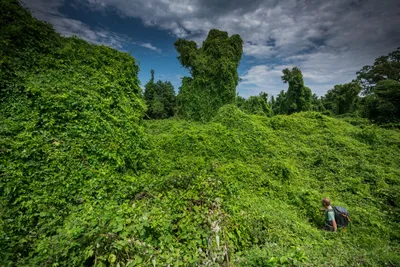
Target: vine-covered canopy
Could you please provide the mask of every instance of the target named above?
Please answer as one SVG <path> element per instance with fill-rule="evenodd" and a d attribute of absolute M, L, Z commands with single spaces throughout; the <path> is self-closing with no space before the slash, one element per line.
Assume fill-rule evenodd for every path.
<path fill-rule="evenodd" d="M 222 105 L 234 103 L 236 94 L 236 87 L 238 84 L 239 78 L 237 70 L 242 54 L 242 38 L 238 35 L 233 35 L 229 37 L 227 32 L 212 29 L 209 33 L 207 39 L 203 42 L 202 47 L 198 48 L 195 42 L 182 39 L 178 39 L 174 44 L 179 54 L 178 58 L 182 65 L 190 71 L 192 78 L 184 77 L 179 91 L 178 100 L 178 111 L 179 115 L 192 119 L 205 121 L 210 119 Z"/>

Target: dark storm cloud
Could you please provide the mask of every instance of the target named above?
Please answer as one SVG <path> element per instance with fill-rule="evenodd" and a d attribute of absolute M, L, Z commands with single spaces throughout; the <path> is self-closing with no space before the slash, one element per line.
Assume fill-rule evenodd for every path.
<path fill-rule="evenodd" d="M 239 33 L 244 41 L 244 53 L 256 62 L 254 66 L 241 75 L 243 80 L 238 90 L 244 95 L 249 94 L 251 88 L 256 91 L 265 90 L 274 94 L 284 88 L 279 77 L 283 68 L 298 65 L 302 70 L 307 84 L 318 94 L 322 94 L 335 84 L 347 82 L 355 77 L 355 72 L 364 65 L 371 64 L 376 57 L 386 54 L 400 46 L 400 2 L 396 0 L 377 1 L 373 0 L 346 0 L 324 1 L 298 0 L 279 1 L 203 0 L 182 0 L 178 1 L 164 0 L 75 0 L 76 7 L 107 11 L 109 9 L 116 10 L 120 16 L 140 18 L 146 26 L 155 27 L 169 31 L 171 35 L 195 40 L 199 45 L 210 29 L 215 28 L 227 31 L 231 34 Z M 265 59 L 272 60 L 275 64 L 264 65 Z M 58 7 L 54 5 L 62 0 L 51 1 L 54 10 Z"/>

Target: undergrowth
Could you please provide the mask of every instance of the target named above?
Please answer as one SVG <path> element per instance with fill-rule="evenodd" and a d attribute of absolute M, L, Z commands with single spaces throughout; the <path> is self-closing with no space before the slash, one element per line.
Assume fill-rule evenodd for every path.
<path fill-rule="evenodd" d="M 152 137 L 155 147 L 154 165 L 151 170 L 158 182 L 149 182 L 158 186 L 144 188 L 150 192 L 163 192 L 171 190 L 181 199 L 189 192 L 198 198 L 189 201 L 188 208 L 193 212 L 193 201 L 202 209 L 212 210 L 216 202 L 220 204 L 219 217 L 209 219 L 209 229 L 216 220 L 221 228 L 218 234 L 214 232 L 209 233 L 207 247 L 202 249 L 216 250 L 216 235 L 220 240 L 220 248 L 214 252 L 220 265 L 228 260 L 233 266 L 274 266 L 278 265 L 331 266 L 354 266 L 395 265 L 399 263 L 399 208 L 400 136 L 398 131 L 381 129 L 373 126 L 360 128 L 343 121 L 311 112 L 270 118 L 246 115 L 233 106 L 226 106 L 220 110 L 214 121 L 206 124 L 173 120 L 147 122 L 147 131 Z M 347 207 L 352 215 L 352 226 L 344 232 L 332 233 L 317 230 L 323 223 L 323 216 L 319 211 L 321 198 L 329 196 L 335 204 Z M 206 182 L 206 188 L 192 188 Z M 182 250 L 189 249 L 184 242 Z"/>

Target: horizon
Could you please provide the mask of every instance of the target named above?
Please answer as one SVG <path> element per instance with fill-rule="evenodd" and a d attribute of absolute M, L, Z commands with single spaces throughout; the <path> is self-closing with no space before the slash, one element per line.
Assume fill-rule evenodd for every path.
<path fill-rule="evenodd" d="M 214 28 L 228 32 L 229 36 L 239 34 L 243 40 L 243 56 L 238 70 L 241 81 L 236 89 L 240 96 L 247 97 L 264 92 L 275 96 L 282 90 L 287 90 L 287 85 L 281 81 L 282 69 L 289 67 L 298 66 L 302 71 L 305 83 L 317 96 L 322 96 L 335 85 L 349 82 L 356 78 L 356 72 L 366 65 L 372 65 L 376 57 L 386 55 L 400 46 L 400 3 L 392 0 L 381 3 L 371 0 L 323 2 L 311 1 L 288 1 L 284 3 L 277 1 L 252 1 L 244 3 L 238 0 L 230 1 L 191 0 L 173 1 L 153 0 L 149 1 L 107 0 L 23 0 L 24 5 L 30 9 L 35 18 L 49 22 L 63 36 L 75 35 L 92 43 L 106 45 L 131 54 L 139 63 L 139 77 L 142 88 L 150 78 L 150 70 L 155 69 L 155 80 L 171 81 L 177 93 L 182 77 L 191 75 L 180 64 L 173 43 L 179 38 L 194 40 L 199 46 L 205 39 L 210 29 Z"/>

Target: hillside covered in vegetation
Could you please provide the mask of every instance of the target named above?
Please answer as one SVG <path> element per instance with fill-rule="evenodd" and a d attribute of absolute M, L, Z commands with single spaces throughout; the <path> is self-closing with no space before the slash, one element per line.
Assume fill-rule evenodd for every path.
<path fill-rule="evenodd" d="M 301 73 L 297 68 L 286 71 L 285 82 L 289 83 L 288 102 L 279 102 L 291 115 L 272 115 L 273 109 L 260 100 L 269 98 L 261 95 L 239 105 L 231 95 L 237 83 L 236 70 L 237 62 L 225 60 L 232 70 L 225 100 L 212 103 L 212 109 L 202 101 L 202 110 L 196 112 L 195 105 L 188 105 L 189 98 L 181 96 L 176 99 L 182 110 L 195 116 L 206 116 L 208 121 L 191 121 L 180 118 L 160 120 L 143 120 L 145 112 L 149 117 L 166 118 L 172 108 L 158 98 L 166 92 L 171 100 L 171 84 L 154 82 L 154 75 L 147 85 L 148 95 L 141 91 L 137 76 L 139 69 L 135 60 L 128 54 L 73 38 L 60 37 L 48 24 L 37 20 L 15 0 L 0 1 L 0 98 L 0 252 L 0 265 L 5 266 L 396 266 L 400 264 L 400 136 L 399 129 L 384 129 L 362 118 L 335 118 L 310 110 L 312 98 L 311 90 L 304 86 Z M 325 222 L 320 209 L 322 197 L 329 197 L 334 204 L 348 208 L 352 221 L 351 226 L 335 233 L 318 230 Z M 212 62 L 218 47 L 212 39 L 199 50 L 191 50 L 192 43 L 181 40 L 175 45 L 182 46 L 182 57 L 187 49 Z M 193 71 L 180 91 L 188 95 L 195 93 L 208 78 Z M 225 40 L 232 49 L 240 47 L 239 36 L 230 37 L 215 30 L 212 35 Z M 218 78 L 212 77 L 210 90 L 214 95 Z M 152 109 L 147 109 L 145 99 L 155 103 Z M 197 62 L 192 69 L 205 67 Z M 259 105 L 252 110 L 248 103 Z M 233 55 L 240 59 L 240 51 Z"/>
<path fill-rule="evenodd" d="M 179 203 L 184 220 L 189 220 L 187 231 L 192 231 L 182 247 L 192 244 L 195 249 L 198 241 L 192 237 L 198 235 L 202 225 L 206 231 L 203 238 L 211 239 L 212 244 L 208 249 L 220 256 L 220 264 L 225 249 L 229 252 L 232 266 L 249 266 L 303 265 L 324 266 L 388 265 L 398 263 L 399 217 L 399 147 L 400 135 L 398 131 L 384 130 L 374 126 L 353 126 L 347 122 L 323 116 L 317 113 L 302 113 L 289 116 L 285 115 L 271 118 L 246 115 L 232 105 L 220 110 L 214 121 L 206 125 L 172 120 L 149 122 L 147 128 L 154 141 L 159 160 L 151 170 L 157 170 L 153 178 L 149 177 L 145 191 L 158 192 L 146 200 L 150 202 L 165 199 L 163 210 L 170 210 Z M 351 228 L 337 234 L 323 232 L 317 229 L 323 224 L 323 217 L 319 210 L 321 199 L 324 195 L 331 197 L 335 204 L 348 207 L 353 219 Z M 221 250 L 216 249 L 215 238 L 220 235 Z M 218 233 L 212 231 L 215 221 L 221 227 Z M 174 197 L 171 204 L 168 200 L 168 196 Z"/>

